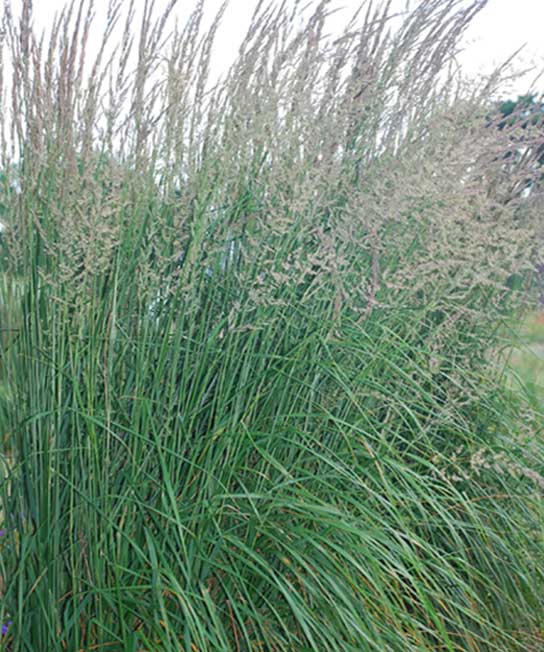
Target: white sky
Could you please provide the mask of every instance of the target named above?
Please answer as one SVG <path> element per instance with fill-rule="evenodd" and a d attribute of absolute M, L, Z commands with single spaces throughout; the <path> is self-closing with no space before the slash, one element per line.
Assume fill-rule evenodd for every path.
<path fill-rule="evenodd" d="M 466 40 L 467 49 L 460 58 L 461 66 L 471 74 L 491 71 L 493 65 L 503 61 L 518 48 L 525 45 L 519 62 L 540 70 L 544 69 L 544 40 L 542 33 L 544 26 L 544 0 L 488 0 L 488 5 L 476 18 L 467 33 Z M 216 60 L 216 69 L 227 65 L 234 56 L 258 0 L 230 0 L 230 5 L 217 39 L 215 51 L 220 53 Z M 40 31 L 50 25 L 55 12 L 64 5 L 64 0 L 34 0 L 35 25 Z M 332 6 L 345 8 L 331 20 L 331 29 L 340 28 L 353 14 L 362 0 L 336 0 Z M 177 13 L 182 20 L 195 6 L 197 0 L 179 0 Z M 524 92 L 536 76 L 536 72 L 510 90 L 512 94 Z M 206 0 L 208 15 L 215 15 L 223 0 Z M 96 8 L 106 8 L 108 0 L 95 0 Z M 14 8 L 20 6 L 21 0 L 8 0 Z M 544 88 L 544 77 L 535 88 L 541 92 Z M 407 0 L 396 0 L 401 8 L 405 6 Z M 288 0 L 289 5 L 294 6 L 296 0 Z M 143 6 L 144 0 L 136 0 L 138 5 Z M 96 30 L 100 25 L 101 20 L 97 19 Z M 159 0 L 159 6 L 166 1 Z M 427 0 L 415 0 L 422 3 Z"/>
<path fill-rule="evenodd" d="M 488 6 L 475 18 L 466 35 L 466 50 L 461 58 L 461 62 L 469 74 L 481 72 L 489 72 L 495 64 L 500 64 L 519 48 L 524 46 L 519 56 L 520 67 L 533 68 L 534 72 L 528 74 L 524 81 L 516 84 L 512 90 L 520 93 L 524 92 L 529 84 L 535 80 L 537 73 L 544 69 L 544 0 L 489 0 Z M 544 92 L 544 78 L 540 78 L 536 86 L 539 92 Z"/>

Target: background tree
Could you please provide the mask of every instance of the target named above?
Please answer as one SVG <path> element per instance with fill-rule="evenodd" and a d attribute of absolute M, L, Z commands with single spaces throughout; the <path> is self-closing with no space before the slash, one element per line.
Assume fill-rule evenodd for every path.
<path fill-rule="evenodd" d="M 533 94 L 524 94 L 515 99 L 501 100 L 497 105 L 498 120 L 495 124 L 499 130 L 505 133 L 507 143 L 502 157 L 505 162 L 503 166 L 502 174 L 506 187 L 505 201 L 521 200 L 531 200 L 522 202 L 520 215 L 525 211 L 533 209 L 539 210 L 539 202 L 542 196 L 544 173 L 544 97 Z M 544 257 L 540 253 L 536 267 L 537 271 L 536 280 L 539 290 L 539 299 L 540 309 L 544 310 Z"/>
<path fill-rule="evenodd" d="M 504 158 L 509 160 L 505 171 L 514 178 L 513 196 L 521 194 L 526 195 L 538 190 L 538 184 L 543 178 L 542 167 L 544 163 L 544 99 L 533 94 L 519 95 L 516 100 L 510 99 L 498 102 L 499 121 L 497 125 L 498 129 L 507 133 L 513 148 L 507 150 Z M 523 179 L 515 174 L 523 169 Z"/>

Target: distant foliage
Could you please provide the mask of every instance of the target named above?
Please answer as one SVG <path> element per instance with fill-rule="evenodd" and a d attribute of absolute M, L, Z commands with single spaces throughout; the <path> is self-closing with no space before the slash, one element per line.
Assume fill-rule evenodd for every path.
<path fill-rule="evenodd" d="M 533 94 L 519 96 L 516 100 L 508 100 L 499 102 L 494 106 L 499 118 L 491 118 L 491 124 L 506 134 L 511 144 L 509 150 L 503 155 L 503 159 L 507 161 L 505 168 L 509 189 L 509 199 L 521 195 L 525 197 L 529 195 L 542 195 L 542 182 L 544 178 L 542 167 L 544 163 L 544 101 Z M 520 179 L 519 171 L 524 171 L 526 176 Z"/>

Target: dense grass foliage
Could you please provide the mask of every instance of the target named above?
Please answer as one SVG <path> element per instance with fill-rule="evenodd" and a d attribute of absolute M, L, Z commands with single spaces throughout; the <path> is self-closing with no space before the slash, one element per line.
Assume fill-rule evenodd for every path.
<path fill-rule="evenodd" d="M 340 41 L 324 37 L 328 2 L 321 2 L 299 31 L 297 14 L 262 6 L 227 77 L 212 88 L 206 79 L 215 24 L 201 40 L 201 5 L 186 26 L 166 40 L 171 8 L 156 19 L 146 3 L 136 52 L 131 51 L 132 6 L 112 1 L 103 47 L 94 63 L 84 59 L 93 24 L 83 2 L 62 15 L 46 45 L 32 34 L 30 2 L 25 2 L 20 20 L 4 9 L 5 51 L 11 52 L 11 78 L 4 82 L 4 169 L 16 170 L 19 191 L 8 194 L 2 240 L 2 385 L 0 421 L 2 440 L 0 615 L 5 626 L 0 651 L 328 652 L 521 651 L 535 644 L 543 616 L 542 451 L 537 410 L 509 388 L 494 361 L 502 336 L 499 324 L 523 308 L 524 283 L 534 267 L 540 196 L 519 200 L 512 169 L 506 182 L 501 153 L 510 149 L 515 130 L 490 128 L 485 104 L 499 78 L 469 89 L 449 72 L 457 41 L 482 3 L 429 0 L 410 13 L 389 33 L 388 9 L 369 1 Z M 127 27 L 119 49 L 113 55 L 109 38 L 124 15 Z"/>

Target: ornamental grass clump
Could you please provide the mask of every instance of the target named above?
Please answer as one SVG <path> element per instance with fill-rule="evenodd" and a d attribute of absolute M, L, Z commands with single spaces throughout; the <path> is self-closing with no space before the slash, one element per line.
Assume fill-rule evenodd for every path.
<path fill-rule="evenodd" d="M 519 196 L 528 169 L 504 167 L 515 128 L 496 129 L 489 108 L 501 74 L 470 86 L 455 73 L 455 55 L 464 30 L 486 1 L 429 0 L 394 19 L 390 3 L 367 2 L 338 39 L 327 36 L 328 1 L 319 2 L 311 14 L 261 2 L 233 65 L 219 82 L 209 77 L 212 46 L 221 15 L 204 34 L 201 1 L 185 26 L 173 25 L 174 1 L 160 14 L 146 1 L 136 29 L 135 3 L 110 0 L 102 44 L 96 48 L 92 3 L 71 3 L 42 39 L 32 27 L 32 2 L 24 0 L 20 17 L 3 8 L 1 109 L 3 166 L 17 171 L 18 192 L 9 194 L 2 242 L 3 306 L 10 305 L 9 330 L 2 335 L 1 381 L 8 388 L 2 407 L 2 518 L 17 535 L 1 545 L 0 617 L 12 620 L 0 650 L 54 652 L 83 650 L 216 652 L 525 651 L 542 623 L 541 441 L 539 417 L 508 389 L 496 359 L 502 319 L 522 310 L 535 264 L 540 195 Z"/>

